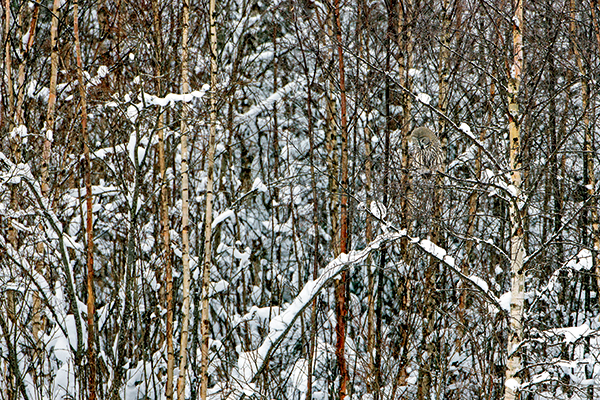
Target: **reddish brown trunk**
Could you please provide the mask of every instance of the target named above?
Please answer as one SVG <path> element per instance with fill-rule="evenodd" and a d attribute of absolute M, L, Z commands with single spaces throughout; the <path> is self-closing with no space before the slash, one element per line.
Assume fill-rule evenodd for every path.
<path fill-rule="evenodd" d="M 340 231 L 340 253 L 348 253 L 348 246 L 348 137 L 346 112 L 347 108 L 345 86 L 345 75 L 342 42 L 340 16 L 340 5 L 339 0 L 335 0 L 334 11 L 338 56 L 339 68 L 339 72 L 341 120 L 341 208 Z M 345 357 L 345 341 L 347 312 L 346 295 L 346 290 L 347 272 L 345 271 L 341 274 L 336 286 L 336 357 L 340 376 L 339 399 L 343 400 L 347 394 L 348 374 L 347 365 Z"/>

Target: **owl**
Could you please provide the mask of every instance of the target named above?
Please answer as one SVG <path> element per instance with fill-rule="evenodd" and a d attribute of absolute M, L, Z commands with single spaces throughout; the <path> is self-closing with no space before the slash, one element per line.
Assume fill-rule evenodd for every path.
<path fill-rule="evenodd" d="M 412 133 L 410 137 L 412 144 L 412 149 L 411 154 L 413 158 L 415 168 L 420 171 L 429 171 L 433 172 L 442 170 L 444 162 L 444 156 L 442 150 L 441 143 L 438 137 L 429 129 L 425 127 L 417 127 Z"/>

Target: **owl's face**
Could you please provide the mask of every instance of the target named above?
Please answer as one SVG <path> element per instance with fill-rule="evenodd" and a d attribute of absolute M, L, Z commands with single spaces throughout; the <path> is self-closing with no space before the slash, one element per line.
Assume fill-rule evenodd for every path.
<path fill-rule="evenodd" d="M 425 149 L 429 147 L 431 144 L 431 140 L 429 137 L 420 135 L 422 136 L 417 137 L 416 139 L 417 143 L 416 143 L 421 149 Z"/>
<path fill-rule="evenodd" d="M 421 150 L 430 148 L 430 146 L 439 144 L 439 140 L 432 131 L 425 127 L 421 127 L 414 130 L 411 136 L 411 140 L 416 147 Z"/>

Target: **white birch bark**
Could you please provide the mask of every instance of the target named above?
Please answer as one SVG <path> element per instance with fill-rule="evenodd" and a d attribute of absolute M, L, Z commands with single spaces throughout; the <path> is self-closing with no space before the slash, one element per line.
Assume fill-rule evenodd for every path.
<path fill-rule="evenodd" d="M 189 195 L 188 172 L 188 153 L 187 142 L 188 138 L 187 125 L 188 110 L 186 102 L 182 102 L 181 129 L 181 164 L 182 186 L 182 254 L 183 286 L 182 295 L 183 299 L 182 310 L 182 319 L 180 349 L 180 362 L 177 392 L 177 399 L 185 399 L 185 383 L 187 350 L 189 331 L 190 293 L 189 241 Z M 189 93 L 188 58 L 189 5 L 189 0 L 182 0 L 182 24 L 181 85 L 181 94 Z"/>
<path fill-rule="evenodd" d="M 523 262 L 525 253 L 522 211 L 520 207 L 522 199 L 522 181 L 521 174 L 522 162 L 521 158 L 522 152 L 519 122 L 520 118 L 518 103 L 519 89 L 523 67 L 523 52 L 522 39 L 523 17 L 523 0 L 514 0 L 514 7 L 515 13 L 512 21 L 513 43 L 513 61 L 508 81 L 509 140 L 510 163 L 511 173 L 511 183 L 514 188 L 513 197 L 510 202 L 509 209 L 511 229 L 510 250 L 511 285 L 510 326 L 507 353 L 507 366 L 505 376 L 505 400 L 512 400 L 517 398 L 520 383 L 520 379 L 517 375 L 521 368 L 521 356 L 519 350 L 523 337 L 522 321 L 524 298 L 524 281 Z"/>
<path fill-rule="evenodd" d="M 208 384 L 209 342 L 209 293 L 211 258 L 212 214 L 213 179 L 216 127 L 216 116 L 217 62 L 217 39 L 215 19 L 215 0 L 210 0 L 209 7 L 210 41 L 210 50 L 211 68 L 210 72 L 211 80 L 210 105 L 210 125 L 208 155 L 206 197 L 206 202 L 204 257 L 202 279 L 202 303 L 201 326 L 202 345 L 201 346 L 201 381 L 200 396 L 202 400 L 206 400 Z"/>

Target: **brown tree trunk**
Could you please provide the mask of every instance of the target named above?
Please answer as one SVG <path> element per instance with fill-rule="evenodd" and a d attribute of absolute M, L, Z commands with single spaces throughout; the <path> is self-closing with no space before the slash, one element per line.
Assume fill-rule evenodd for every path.
<path fill-rule="evenodd" d="M 21 62 L 19 66 L 18 77 L 18 90 L 16 114 L 17 126 L 25 124 L 23 111 L 23 107 L 25 96 L 26 87 L 25 82 L 25 77 L 26 67 L 30 52 L 35 36 L 39 12 L 39 5 L 35 3 L 31 16 L 27 42 L 23 44 L 23 49 Z M 20 24 L 23 30 L 25 24 L 25 14 L 28 9 L 28 4 L 22 4 L 21 11 L 19 14 Z"/>
<path fill-rule="evenodd" d="M 450 32 L 451 18 L 451 11 L 449 6 L 450 0 L 443 0 L 441 3 L 441 26 L 441 39 L 438 66 L 438 82 L 439 88 L 438 109 L 442 115 L 438 120 L 438 136 L 442 142 L 444 150 L 447 144 L 448 139 L 445 131 L 446 123 L 445 115 L 449 104 L 449 49 L 451 36 Z"/>
<path fill-rule="evenodd" d="M 4 37 L 5 45 L 5 51 L 4 68 L 3 72 L 5 76 L 8 93 L 8 130 L 10 131 L 14 126 L 14 92 L 12 76 L 12 67 L 11 44 L 10 35 L 11 25 L 10 27 L 11 19 L 11 13 L 10 0 L 5 0 L 4 8 L 5 12 L 5 33 Z M 4 116 L 2 116 L 3 120 Z"/>
<path fill-rule="evenodd" d="M 95 309 L 94 286 L 94 263 L 93 256 L 94 246 L 92 205 L 91 168 L 90 153 L 88 143 L 86 95 L 86 85 L 83 75 L 82 57 L 80 40 L 79 35 L 78 12 L 78 0 L 75 0 L 73 9 L 74 17 L 74 33 L 77 58 L 77 72 L 79 84 L 79 90 L 81 106 L 81 117 L 82 139 L 84 158 L 84 176 L 86 191 L 86 215 L 87 259 L 87 313 L 88 345 L 88 399 L 93 400 L 96 398 L 96 370 L 95 337 L 94 319 Z"/>
<path fill-rule="evenodd" d="M 173 315 L 174 311 L 173 296 L 173 283 L 171 250 L 170 235 L 169 208 L 169 202 L 166 171 L 163 115 L 162 111 L 157 121 L 160 183 L 161 194 L 160 203 L 160 215 L 162 226 L 163 247 L 164 255 L 164 265 L 166 285 L 166 330 L 165 334 L 167 353 L 167 378 L 165 390 L 165 395 L 168 400 L 173 400 L 173 380 L 175 359 L 173 341 Z M 159 1 L 155 0 L 152 2 L 154 17 L 154 26 L 155 42 L 157 46 L 157 95 L 162 97 L 162 88 L 161 81 L 162 71 L 161 67 L 163 59 L 160 56 L 162 49 L 162 34 Z"/>
<path fill-rule="evenodd" d="M 201 387 L 200 396 L 202 400 L 206 400 L 208 386 L 209 340 L 209 293 L 211 258 L 212 206 L 213 188 L 213 178 L 215 145 L 217 114 L 216 96 L 217 84 L 217 38 L 216 23 L 214 18 L 215 10 L 215 0 L 210 0 L 209 5 L 210 50 L 211 68 L 210 73 L 211 81 L 210 104 L 210 127 L 207 168 L 206 203 L 204 255 L 203 271 L 202 276 L 202 305 L 201 328 L 202 343 L 201 350 Z"/>
<path fill-rule="evenodd" d="M 374 357 L 375 341 L 375 276 L 373 272 L 373 260 L 370 255 L 366 260 L 367 282 L 367 301 L 368 305 L 367 318 L 367 343 L 368 361 L 370 376 L 366 383 L 368 393 L 372 393 L 375 383 L 373 378 L 377 376 Z M 364 134 L 363 140 L 365 151 L 365 188 L 366 208 L 370 211 L 372 200 L 373 174 L 373 150 L 372 145 L 373 131 L 370 124 L 371 122 L 368 117 L 372 109 L 368 100 L 362 102 L 361 107 L 364 107 L 366 118 L 362 121 Z M 359 24 L 358 30 L 359 50 L 358 63 L 364 54 L 366 61 L 366 65 L 370 65 L 371 61 L 370 55 L 368 38 L 365 38 L 365 22 Z M 369 212 L 367 212 L 365 224 L 365 235 L 366 243 L 369 244 L 373 239 L 373 219 Z M 366 12 L 367 6 L 365 1 L 360 0 L 358 7 L 358 21 L 367 21 Z M 367 73 L 364 91 L 360 94 L 364 96 L 371 83 Z M 356 69 L 360 71 L 360 66 Z"/>
<path fill-rule="evenodd" d="M 412 217 L 410 209 L 410 200 L 412 196 L 409 151 L 408 141 L 411 130 L 412 93 L 412 78 L 409 73 L 412 66 L 413 48 L 411 14 L 413 6 L 412 0 L 398 2 L 397 9 L 397 43 L 399 50 L 398 64 L 401 89 L 400 98 L 402 109 L 400 124 L 401 138 L 401 158 L 400 197 L 399 201 L 401 217 L 400 227 L 410 234 L 412 223 Z M 401 349 L 398 381 L 399 385 L 406 385 L 408 360 L 408 356 L 411 331 L 407 323 L 408 317 L 406 317 L 401 334 Z M 411 303 L 411 291 L 410 278 L 407 272 L 401 279 L 399 291 L 401 295 L 400 306 L 407 316 Z M 400 253 L 406 265 L 411 265 L 411 257 L 408 247 L 408 239 L 403 237 L 400 241 Z"/>
<path fill-rule="evenodd" d="M 600 224 L 595 191 L 594 152 L 592 145 L 593 141 L 593 131 L 590 121 L 590 91 L 588 79 L 589 74 L 583 62 L 581 54 L 576 43 L 577 39 L 575 0 L 570 0 L 570 32 L 574 42 L 573 49 L 576 59 L 576 63 L 579 70 L 581 82 L 581 94 L 583 114 L 584 132 L 583 158 L 584 170 L 584 185 L 586 189 L 588 208 L 584 211 L 585 217 L 589 221 L 591 236 L 589 241 L 592 247 L 593 261 L 596 273 L 597 286 L 600 291 Z M 595 25 L 595 10 L 592 16 Z M 592 1 L 591 7 L 594 11 L 595 5 Z M 598 38 L 598 44 L 600 47 L 600 35 Z M 599 36 L 600 32 L 596 31 Z"/>
<path fill-rule="evenodd" d="M 599 26 L 597 14 L 598 0 L 590 0 L 590 4 L 592 20 L 592 23 L 597 42 L 598 47 L 600 50 L 600 28 Z"/>
<path fill-rule="evenodd" d="M 45 125 L 45 133 L 43 141 L 42 162 L 41 170 L 42 186 L 42 195 L 47 196 L 49 191 L 48 178 L 48 167 L 54 132 L 54 128 L 56 101 L 56 90 L 58 70 L 58 43 L 57 39 L 58 23 L 58 16 L 60 0 L 54 0 L 53 5 L 51 24 L 51 67 L 48 102 L 47 113 Z"/>
<path fill-rule="evenodd" d="M 342 41 L 340 15 L 340 0 L 334 0 L 334 14 L 338 57 L 340 96 L 341 147 L 341 194 L 340 207 L 341 211 L 340 220 L 340 253 L 348 253 L 348 189 L 348 142 L 346 93 L 345 84 L 345 74 Z M 348 379 L 349 379 L 345 354 L 345 344 L 347 309 L 346 296 L 347 271 L 341 273 L 340 278 L 336 283 L 336 357 L 340 376 L 339 399 L 343 400 L 347 394 Z"/>

